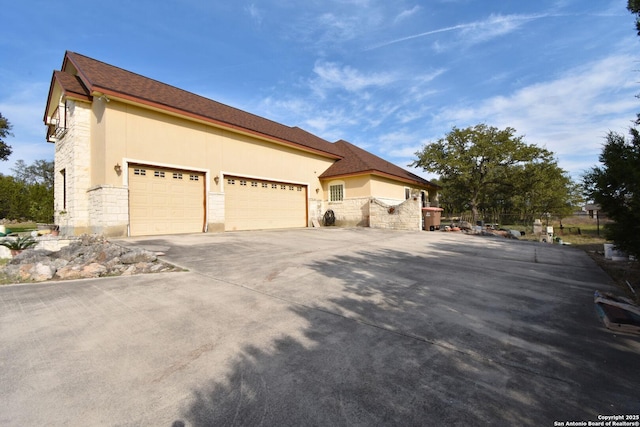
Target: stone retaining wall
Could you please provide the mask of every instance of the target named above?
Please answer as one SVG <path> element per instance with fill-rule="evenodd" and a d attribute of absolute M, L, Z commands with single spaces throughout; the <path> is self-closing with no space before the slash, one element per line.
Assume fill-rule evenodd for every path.
<path fill-rule="evenodd" d="M 422 229 L 421 206 L 421 201 L 417 198 L 411 198 L 398 205 L 390 205 L 375 199 L 371 199 L 370 206 L 370 228 L 380 228 L 402 230 L 414 230 L 418 231 Z"/>

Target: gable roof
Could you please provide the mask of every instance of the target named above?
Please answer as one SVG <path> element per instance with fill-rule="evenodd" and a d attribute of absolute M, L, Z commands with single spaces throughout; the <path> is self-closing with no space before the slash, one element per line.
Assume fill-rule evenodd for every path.
<path fill-rule="evenodd" d="M 89 101 L 103 95 L 126 102 L 144 105 L 150 108 L 207 122 L 217 126 L 229 128 L 316 153 L 338 160 L 318 177 L 323 178 L 365 174 L 374 174 L 408 183 L 439 188 L 434 184 L 346 141 L 342 140 L 332 143 L 298 127 L 290 127 L 175 87 L 68 50 L 64 58 L 61 71 L 54 71 L 44 118 L 45 123 L 52 107 L 57 108 L 52 102 L 53 95 L 59 96 L 59 89 L 68 97 Z"/>
<path fill-rule="evenodd" d="M 342 177 L 365 174 L 371 174 L 383 176 L 408 183 L 438 188 L 438 186 L 402 168 L 379 157 L 344 140 L 340 140 L 334 143 L 342 152 L 343 158 L 337 161 L 318 177 L 322 179 Z"/>
<path fill-rule="evenodd" d="M 61 84 L 71 85 L 71 77 L 75 74 L 86 90 L 86 94 L 93 96 L 105 95 L 190 117 L 233 129 L 268 138 L 304 149 L 314 151 L 332 158 L 340 158 L 340 154 L 333 144 L 321 138 L 297 128 L 293 128 L 172 86 L 67 50 L 61 72 L 57 72 L 56 76 Z M 68 74 L 63 79 L 59 79 L 63 74 Z"/>

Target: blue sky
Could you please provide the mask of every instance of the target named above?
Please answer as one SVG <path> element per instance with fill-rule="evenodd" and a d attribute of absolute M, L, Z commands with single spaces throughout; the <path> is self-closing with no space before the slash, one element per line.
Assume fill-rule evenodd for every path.
<path fill-rule="evenodd" d="M 96 2 L 71 0 L 51 1 L 28 0 L 3 6 L 3 23 L 0 27 L 0 112 L 12 122 L 14 137 L 7 139 L 14 152 L 8 162 L 0 162 L 0 173 L 9 174 L 15 160 L 53 159 L 54 146 L 46 142 L 42 119 L 52 72 L 60 68 L 65 50 L 71 50 L 291 126 L 299 126 L 330 141 L 345 139 L 405 168 L 415 159 L 414 153 L 426 143 L 442 138 L 455 126 L 461 128 L 481 123 L 500 128 L 513 127 L 526 143 L 539 145 L 555 152 L 559 165 L 577 179 L 585 170 L 595 165 L 608 130 L 626 133 L 640 106 L 640 52 L 632 15 L 626 9 L 627 0 L 433 0 L 429 1 L 383 0 L 258 0 L 252 1 L 150 0 Z M 426 177 L 420 170 L 407 168 Z"/>

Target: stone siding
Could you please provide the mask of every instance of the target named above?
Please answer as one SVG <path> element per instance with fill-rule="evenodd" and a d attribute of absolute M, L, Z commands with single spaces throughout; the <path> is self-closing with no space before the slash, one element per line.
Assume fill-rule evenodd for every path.
<path fill-rule="evenodd" d="M 370 228 L 380 228 L 400 230 L 416 230 L 418 231 L 422 229 L 421 207 L 421 202 L 419 198 L 413 197 L 397 205 L 390 205 L 375 199 L 371 199 L 370 206 Z"/>
<path fill-rule="evenodd" d="M 208 192 L 208 204 L 207 227 L 207 232 L 221 232 L 225 231 L 225 194 L 216 192 Z"/>
<path fill-rule="evenodd" d="M 89 219 L 91 226 L 91 233 L 96 234 L 102 234 L 106 236 L 126 236 L 128 233 L 129 215 L 128 202 L 128 189 L 125 187 L 119 187 L 108 185 L 92 187 L 88 192 L 89 208 Z"/>
<path fill-rule="evenodd" d="M 335 225 L 338 226 L 347 227 L 360 226 L 365 227 L 369 226 L 369 205 L 370 197 L 365 197 L 363 198 L 352 198 L 337 202 L 330 202 L 326 203 L 326 209 L 322 213 L 322 217 L 327 210 L 333 210 L 336 220 Z"/>
<path fill-rule="evenodd" d="M 90 186 L 90 172 L 91 108 L 90 104 L 82 102 L 76 102 L 69 100 L 67 104 L 67 118 L 66 122 L 67 130 L 63 137 L 55 143 L 55 157 L 54 210 L 55 208 L 54 220 L 60 227 L 62 234 L 80 234 L 88 232 L 89 216 L 89 198 L 87 192 Z M 66 186 L 66 207 L 64 181 L 61 170 L 65 170 Z"/>
<path fill-rule="evenodd" d="M 318 224 L 322 225 L 324 212 L 323 208 L 323 204 L 322 200 L 318 199 L 308 199 L 308 210 L 309 208 L 308 216 L 309 220 L 307 225 L 310 227 L 313 227 L 313 219 L 317 220 Z"/>

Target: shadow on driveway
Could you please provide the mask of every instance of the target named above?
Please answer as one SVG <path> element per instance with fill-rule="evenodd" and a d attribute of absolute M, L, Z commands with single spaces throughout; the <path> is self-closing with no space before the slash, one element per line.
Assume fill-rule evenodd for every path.
<path fill-rule="evenodd" d="M 252 290 L 291 302 L 290 310 L 304 321 L 303 339 L 285 335 L 277 338 L 269 349 L 246 345 L 224 378 L 193 390 L 192 398 L 175 425 L 342 425 L 553 425 L 554 421 L 598 421 L 598 415 L 635 414 L 640 408 L 636 385 L 640 383 L 637 338 L 611 334 L 600 325 L 593 309 L 593 291 L 608 279 L 584 254 L 568 249 L 521 242 L 501 242 L 490 252 L 482 241 L 470 245 L 446 241 L 434 242 L 424 254 L 383 247 L 325 256 L 296 266 L 298 274 L 259 276 Z M 247 268 L 260 270 L 247 258 Z"/>

